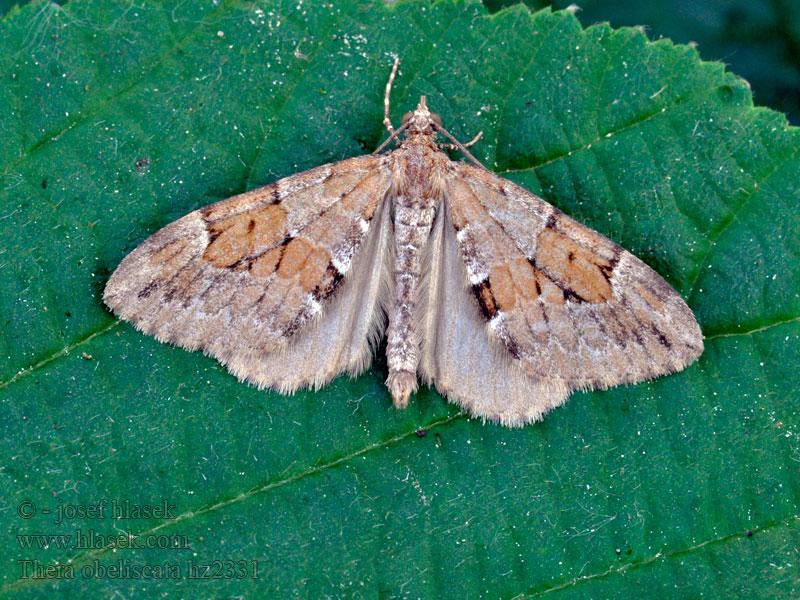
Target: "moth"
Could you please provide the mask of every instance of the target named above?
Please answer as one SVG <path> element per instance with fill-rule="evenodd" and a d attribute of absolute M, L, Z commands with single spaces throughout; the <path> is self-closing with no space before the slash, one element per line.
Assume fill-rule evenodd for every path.
<path fill-rule="evenodd" d="M 320 166 L 194 211 L 153 234 L 122 261 L 105 287 L 104 301 L 117 315 L 159 340 L 212 355 L 240 379 L 285 393 L 305 387 L 317 389 L 341 373 L 358 374 L 368 368 L 373 350 L 386 330 L 387 382 L 395 408 L 405 408 L 421 379 L 473 415 L 514 427 L 539 420 L 551 409 L 564 403 L 570 392 L 633 383 L 686 368 L 704 351 L 701 330 L 686 303 L 654 270 L 612 241 L 576 221 L 532 193 L 484 168 L 466 149 L 470 144 L 460 144 L 428 109 L 424 95 L 396 130 L 389 119 L 389 99 L 398 64 L 396 60 L 386 87 L 384 106 L 389 139 L 374 153 Z M 471 162 L 451 161 L 444 149 L 459 149 Z M 393 140 L 398 148 L 381 152 Z M 438 133 L 451 143 L 437 144 Z"/>

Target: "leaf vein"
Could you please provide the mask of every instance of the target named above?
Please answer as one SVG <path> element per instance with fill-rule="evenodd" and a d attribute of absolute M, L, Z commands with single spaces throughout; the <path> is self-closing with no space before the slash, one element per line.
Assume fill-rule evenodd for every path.
<path fill-rule="evenodd" d="M 513 600 L 520 600 L 540 597 L 546 594 L 574 587 L 588 581 L 599 579 L 648 566 L 660 560 L 665 560 L 693 553 L 710 545 L 718 545 L 748 537 L 748 532 L 734 532 L 715 538 L 709 539 L 694 545 L 668 552 L 658 552 L 651 557 L 619 566 L 613 566 L 602 572 L 577 577 L 556 586 L 535 593 L 515 595 Z M 794 523 L 800 523 L 800 515 L 792 515 L 786 518 L 755 527 L 750 530 L 754 535 L 782 527 L 789 527 Z"/>
<path fill-rule="evenodd" d="M 297 481 L 348 462 L 353 459 L 413 436 L 417 436 L 420 430 L 428 431 L 436 427 L 449 423 L 466 416 L 466 413 L 460 412 L 453 415 L 435 420 L 428 424 L 421 427 L 417 426 L 410 430 L 385 440 L 364 447 L 340 458 L 308 468 L 302 471 L 264 484 L 241 493 L 236 496 L 205 506 L 193 511 L 188 511 L 179 515 L 173 519 L 166 520 L 144 531 L 130 534 L 139 537 L 148 536 L 194 517 L 201 516 L 246 500 L 253 496 Z M 131 547 L 118 548 L 113 543 L 91 551 L 72 559 L 70 563 L 77 571 L 81 565 L 89 563 L 108 552 L 113 551 L 119 553 Z M 29 579 L 20 579 L 0 589 L 5 592 L 33 582 L 47 584 L 48 580 L 44 578 L 31 578 Z"/>
<path fill-rule="evenodd" d="M 79 347 L 88 343 L 96 337 L 101 336 L 120 324 L 121 320 L 114 320 L 111 324 L 84 337 L 34 364 L 24 368 L 5 381 L 0 381 L 0 389 L 4 389 L 24 377 L 44 367 L 58 358 L 69 355 L 71 351 Z"/>
<path fill-rule="evenodd" d="M 137 88 L 143 81 L 147 81 L 147 75 L 176 56 L 176 51 L 190 42 L 201 29 L 211 21 L 213 16 L 220 12 L 222 8 L 232 3 L 232 0 L 224 0 L 214 8 L 185 36 L 172 45 L 168 50 L 160 55 L 151 63 L 138 71 L 140 77 L 125 87 L 121 88 L 100 102 L 91 107 L 89 111 L 71 120 L 63 127 L 55 133 L 51 132 L 47 133 L 45 137 L 34 143 L 22 154 L 6 166 L 0 177 L 6 177 L 23 162 L 51 143 L 60 139 L 62 135 L 79 124 L 90 120 L 99 111 L 106 108 L 112 102 L 123 97 L 128 93 Z"/>
<path fill-rule="evenodd" d="M 745 196 L 739 205 L 734 210 L 730 217 L 720 228 L 714 235 L 709 238 L 709 244 L 708 249 L 697 262 L 698 266 L 697 272 L 691 282 L 690 290 L 687 297 L 691 299 L 694 295 L 696 291 L 696 287 L 703 272 L 702 266 L 708 259 L 716 247 L 716 244 L 728 228 L 733 224 L 744 209 L 753 199 L 765 183 L 773 176 L 788 162 L 795 159 L 798 153 L 797 147 L 792 153 L 776 163 L 774 167 L 754 185 L 752 190 Z"/>

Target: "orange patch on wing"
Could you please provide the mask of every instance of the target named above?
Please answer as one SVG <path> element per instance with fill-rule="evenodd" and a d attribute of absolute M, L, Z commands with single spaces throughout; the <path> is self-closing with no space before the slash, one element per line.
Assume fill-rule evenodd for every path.
<path fill-rule="evenodd" d="M 194 297 L 202 291 L 208 283 L 202 276 L 198 276 L 198 270 L 190 268 L 178 272 L 173 278 L 167 278 L 164 280 L 167 284 L 167 289 L 177 293 L 180 297 L 189 298 Z"/>
<path fill-rule="evenodd" d="M 538 296 L 536 285 L 536 274 L 534 268 L 526 259 L 520 257 L 513 260 L 510 265 L 512 275 L 515 286 L 523 298 L 535 300 Z"/>
<path fill-rule="evenodd" d="M 303 230 L 303 234 L 310 239 L 314 239 L 318 244 L 333 249 L 342 242 L 343 232 L 349 232 L 356 226 L 356 222 L 360 215 L 367 223 L 372 219 L 383 191 L 380 186 L 383 180 L 382 176 L 377 175 L 364 177 L 363 173 L 356 178 L 326 189 L 326 193 L 335 196 L 339 196 L 339 201 L 334 204 Z"/>
<path fill-rule="evenodd" d="M 489 274 L 489 281 L 491 288 L 485 287 L 481 288 L 479 293 L 484 306 L 501 310 L 507 313 L 512 311 L 518 303 L 522 303 L 523 310 L 539 297 L 539 292 L 536 287 L 536 281 L 542 274 L 536 271 L 530 263 L 523 258 L 516 258 L 507 264 L 499 264 L 494 266 Z"/>
<path fill-rule="evenodd" d="M 515 291 L 511 271 L 507 265 L 497 265 L 489 272 L 489 279 L 491 287 L 491 292 L 494 297 L 496 305 L 503 311 L 507 312 L 511 311 L 516 303 L 516 289 Z"/>
<path fill-rule="evenodd" d="M 654 311 L 658 313 L 662 313 L 665 311 L 663 302 L 643 285 L 637 285 L 634 292 L 639 295 L 649 306 Z"/>
<path fill-rule="evenodd" d="M 545 228 L 537 237 L 536 266 L 542 269 L 557 283 L 572 291 L 586 301 L 594 303 L 601 303 L 612 297 L 611 286 L 602 270 L 611 268 L 611 262 L 605 258 L 580 245 L 565 235 L 551 228 Z"/>
<path fill-rule="evenodd" d="M 364 173 L 360 171 L 354 171 L 342 170 L 338 171 L 332 170 L 331 176 L 323 183 L 323 191 L 321 195 L 325 197 L 335 198 L 339 198 L 355 189 L 365 178 Z"/>
<path fill-rule="evenodd" d="M 180 238 L 170 242 L 152 253 L 149 257 L 150 266 L 156 266 L 164 271 L 172 272 L 177 270 L 186 263 L 186 254 L 188 249 L 186 241 Z"/>
<path fill-rule="evenodd" d="M 492 293 L 499 308 L 504 311 L 509 312 L 515 307 L 518 301 L 523 301 L 523 306 L 528 305 L 529 301 L 538 299 L 539 293 L 536 286 L 538 274 L 529 262 L 523 258 L 515 258 L 506 265 L 495 265 L 489 275 Z"/>
<path fill-rule="evenodd" d="M 613 260 L 617 253 L 618 247 L 614 242 L 601 236 L 598 232 L 591 230 L 562 214 L 556 218 L 558 230 L 581 245 L 591 247 L 594 254 L 608 260 Z"/>
<path fill-rule="evenodd" d="M 330 262 L 331 256 L 326 249 L 303 237 L 298 237 L 291 240 L 284 252 L 283 258 L 277 271 L 277 275 L 287 279 L 297 276 L 301 287 L 305 292 L 310 292 L 318 286 L 322 279 Z"/>
<path fill-rule="evenodd" d="M 274 195 L 277 187 L 275 183 L 257 189 L 251 190 L 216 203 L 212 204 L 200 209 L 205 219 L 209 221 L 216 221 L 229 218 L 248 211 L 259 210 L 260 206 L 272 204 L 275 202 Z"/>
<path fill-rule="evenodd" d="M 208 230 L 213 239 L 203 253 L 203 258 L 220 268 L 230 267 L 243 259 L 275 246 L 284 239 L 286 232 L 286 211 L 279 205 L 270 205 L 263 208 L 242 213 L 210 224 Z"/>
<path fill-rule="evenodd" d="M 562 306 L 565 302 L 565 298 L 562 289 L 555 284 L 549 277 L 540 271 L 538 271 L 536 278 L 542 291 L 541 297 L 546 304 Z"/>
<path fill-rule="evenodd" d="M 362 205 L 360 209 L 360 213 L 363 219 L 367 221 L 371 220 L 379 203 L 382 198 L 383 188 L 383 178 L 376 175 L 366 179 L 352 191 L 360 190 L 363 195 Z"/>
<path fill-rule="evenodd" d="M 253 261 L 250 267 L 250 273 L 252 276 L 265 278 L 274 273 L 281 256 L 284 250 L 282 246 L 278 246 L 266 252 L 254 260 Z"/>
<path fill-rule="evenodd" d="M 454 177 L 450 182 L 450 198 L 451 218 L 456 229 L 460 231 L 469 223 L 479 223 L 487 218 L 486 211 L 480 204 L 473 191 L 466 182 Z"/>

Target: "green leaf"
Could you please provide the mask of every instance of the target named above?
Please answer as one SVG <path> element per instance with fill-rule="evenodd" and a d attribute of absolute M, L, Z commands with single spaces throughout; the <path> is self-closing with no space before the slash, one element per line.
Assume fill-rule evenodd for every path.
<path fill-rule="evenodd" d="M 0 245 L 1 283 L 0 444 L 0 597 L 332 597 L 521 598 L 556 592 L 553 597 L 790 597 L 798 595 L 800 528 L 800 232 L 798 134 L 779 113 L 754 108 L 747 84 L 716 63 L 702 63 L 694 49 L 601 24 L 584 30 L 571 13 L 512 8 L 490 16 L 478 1 L 384 4 L 365 2 L 155 2 L 134 4 L 74 0 L 63 6 L 35 3 L 13 11 L 0 24 L 0 180 Z M 539 424 L 515 431 L 469 419 L 426 388 L 404 412 L 393 410 L 385 387 L 386 365 L 380 351 L 371 369 L 354 381 L 342 376 L 319 392 L 282 396 L 241 385 L 214 360 L 159 343 L 114 320 L 100 300 L 108 275 L 129 251 L 159 228 L 194 208 L 316 165 L 372 151 L 386 135 L 381 122 L 383 90 L 394 53 L 403 59 L 393 98 L 395 120 L 424 93 L 450 130 L 462 140 L 484 130 L 477 158 L 638 254 L 680 290 L 695 311 L 706 336 L 706 353 L 681 374 L 630 387 L 577 395 Z M 71 512 L 105 500 L 174 507 L 166 514 L 131 521 Z M 127 531 L 160 548 L 78 549 L 19 535 L 65 535 L 67 545 L 80 541 L 89 547 Z M 243 571 L 214 570 L 219 578 L 201 581 L 188 578 L 239 559 Z"/>
<path fill-rule="evenodd" d="M 659 0 L 651 2 L 631 2 L 627 0 L 580 0 L 578 16 L 581 22 L 587 24 L 608 21 L 613 27 L 626 26 L 644 27 L 650 38 L 668 37 L 676 42 L 695 44 L 705 59 L 720 60 L 728 64 L 731 70 L 748 80 L 758 103 L 788 113 L 789 121 L 794 124 L 800 123 L 800 63 L 797 59 L 800 42 L 800 3 L 781 0 L 727 0 L 723 2 L 709 2 L 701 0 Z M 575 4 L 569 0 L 524 0 L 525 4 L 535 10 L 551 5 L 555 8 L 564 9 Z M 514 0 L 483 0 L 491 12 L 518 3 Z"/>

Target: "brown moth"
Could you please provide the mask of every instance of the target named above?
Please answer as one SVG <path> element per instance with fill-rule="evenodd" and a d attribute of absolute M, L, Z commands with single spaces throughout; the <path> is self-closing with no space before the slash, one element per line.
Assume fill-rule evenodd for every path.
<path fill-rule="evenodd" d="M 396 60 L 385 93 L 385 122 L 391 137 L 375 153 L 324 165 L 197 210 L 159 230 L 127 256 L 111 276 L 103 300 L 118 315 L 159 340 L 212 355 L 240 379 L 285 393 L 304 387 L 318 388 L 345 371 L 353 376 L 364 371 L 388 321 L 388 385 L 396 408 L 405 408 L 420 379 L 474 415 L 513 427 L 538 420 L 549 410 L 564 403 L 571 391 L 634 383 L 685 368 L 703 352 L 702 334 L 695 318 L 680 296 L 653 270 L 617 244 L 572 219 L 531 192 L 483 168 L 465 147 L 456 141 L 427 108 L 425 96 L 395 131 L 389 119 L 389 96 L 397 68 Z M 455 147 L 474 163 L 454 162 L 441 150 Z M 379 153 L 393 139 L 399 141 L 397 150 Z M 436 144 L 440 132 L 453 144 Z"/>

